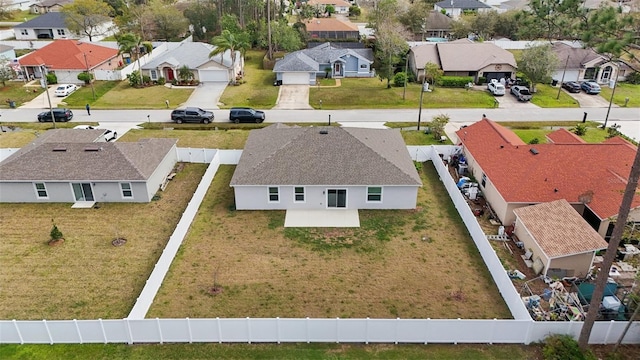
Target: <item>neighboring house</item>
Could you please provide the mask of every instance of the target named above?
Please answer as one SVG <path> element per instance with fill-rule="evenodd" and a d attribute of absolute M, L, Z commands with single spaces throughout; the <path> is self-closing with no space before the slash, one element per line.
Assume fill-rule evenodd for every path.
<path fill-rule="evenodd" d="M 438 11 L 430 11 L 426 19 L 422 30 L 419 34 L 415 34 L 416 36 L 415 40 L 420 40 L 424 41 L 431 38 L 435 38 L 440 39 L 449 37 L 451 33 L 451 24 L 453 20 L 448 16 Z"/>
<path fill-rule="evenodd" d="M 236 57 L 235 69 L 232 63 L 231 54 L 229 50 L 212 58 L 208 56 L 216 47 L 209 44 L 198 42 L 182 42 L 173 47 L 168 47 L 166 51 L 156 55 L 149 62 L 142 66 L 142 74 L 150 76 L 151 80 L 158 80 L 161 76 L 168 82 L 178 78 L 179 69 L 186 65 L 193 73 L 194 79 L 203 82 L 230 82 L 233 77 L 239 75 L 241 71 L 241 65 L 244 60 L 237 50 Z"/>
<path fill-rule="evenodd" d="M 580 215 L 565 199 L 515 209 L 514 212 L 516 217 L 514 233 L 523 244 L 525 249 L 531 253 L 530 259 L 533 263 L 534 273 L 556 278 L 573 277 L 584 278 L 588 275 L 597 250 L 607 249 L 607 243 Z"/>
<path fill-rule="evenodd" d="M 335 13 L 340 14 L 349 15 L 349 9 L 351 5 L 348 1 L 342 0 L 308 0 L 307 4 L 316 8 L 324 12 L 327 5 L 331 5 L 335 8 Z"/>
<path fill-rule="evenodd" d="M 416 207 L 417 193 L 422 184 L 421 180 L 401 135 L 397 129 L 375 129 L 332 127 L 292 127 L 281 124 L 275 124 L 265 128 L 251 131 L 230 183 L 235 192 L 235 205 L 238 210 L 271 210 L 276 209 L 299 210 L 354 209 L 412 209 Z"/>
<path fill-rule="evenodd" d="M 92 43 L 79 42 L 76 40 L 57 40 L 50 43 L 46 46 L 23 56 L 18 59 L 22 70 L 25 71 L 29 78 L 41 78 L 43 73 L 43 66 L 46 66 L 46 71 L 55 73 L 58 83 L 65 83 L 82 84 L 83 82 L 77 78 L 78 74 L 88 71 L 92 72 L 96 70 L 115 70 L 121 60 L 117 49 L 96 45 Z"/>
<path fill-rule="evenodd" d="M 409 67 L 419 81 L 423 79 L 425 65 L 430 62 L 439 66 L 444 72 L 444 76 L 470 76 L 478 83 L 481 77 L 488 81 L 492 79 L 511 78 L 515 77 L 517 66 L 515 59 L 512 53 L 491 43 L 478 43 L 465 39 L 448 42 L 428 43 L 412 47 L 409 56 Z"/>
<path fill-rule="evenodd" d="M 58 39 L 78 38 L 77 34 L 74 34 L 68 29 L 64 19 L 64 14 L 57 12 L 48 12 L 33 19 L 19 24 L 13 27 L 16 40 Z"/>
<path fill-rule="evenodd" d="M 342 20 L 335 18 L 314 18 L 304 22 L 308 36 L 313 40 L 323 39 L 326 40 L 345 40 L 350 39 L 355 40 L 359 40 L 360 38 L 359 30 L 357 26 L 348 20 Z"/>
<path fill-rule="evenodd" d="M 144 139 L 137 142 L 104 142 L 104 130 L 53 129 L 48 131 L 4 160 L 0 164 L 0 202 L 58 202 L 150 202 L 174 167 L 177 161 L 176 139 Z"/>
<path fill-rule="evenodd" d="M 329 43 L 324 43 L 313 48 L 301 50 L 288 54 L 284 58 L 277 61 L 273 70 L 276 74 L 276 80 L 281 81 L 283 85 L 292 84 L 312 85 L 316 83 L 316 77 L 321 77 L 328 76 L 332 78 L 353 77 L 375 77 L 375 72 L 371 69 L 374 59 L 373 51 L 368 48 L 355 49 L 334 47 Z"/>
<path fill-rule="evenodd" d="M 38 13 L 43 14 L 51 12 L 59 12 L 62 8 L 65 5 L 73 2 L 73 0 L 44 0 L 31 5 L 30 4 L 30 9 L 31 13 Z"/>
<path fill-rule="evenodd" d="M 552 47 L 553 51 L 558 59 L 558 67 L 551 77 L 559 81 L 577 81 L 594 80 L 601 84 L 608 84 L 610 79 L 615 79 L 624 80 L 625 74 L 631 70 L 624 64 L 611 61 L 608 58 L 597 53 L 592 48 L 578 48 L 559 42 L 555 42 Z"/>
<path fill-rule="evenodd" d="M 15 51 L 13 46 L 11 46 L 0 44 L 0 58 L 4 58 L 10 60 L 12 60 L 16 58 L 16 56 Z"/>
<path fill-rule="evenodd" d="M 445 10 L 446 15 L 450 16 L 454 19 L 458 19 L 462 14 L 467 13 L 479 13 L 491 11 L 495 11 L 492 7 L 482 2 L 475 0 L 444 0 L 434 4 L 434 10 L 439 11 Z"/>
<path fill-rule="evenodd" d="M 514 210 L 521 207 L 563 199 L 567 200 L 598 233 L 606 239 L 611 235 L 637 148 L 622 138 L 616 136 L 601 143 L 586 143 L 580 138 L 572 136 L 564 128 L 547 136 L 553 143 L 529 145 L 525 143 L 513 132 L 486 118 L 456 132 L 466 158 L 470 174 L 478 180 L 480 188 L 501 222 L 507 226 L 515 222 Z M 629 221 L 640 221 L 640 192 L 633 199 Z"/>

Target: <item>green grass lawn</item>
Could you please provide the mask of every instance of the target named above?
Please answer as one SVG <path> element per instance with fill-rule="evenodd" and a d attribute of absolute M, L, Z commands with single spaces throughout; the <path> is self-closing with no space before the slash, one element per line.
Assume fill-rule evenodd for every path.
<path fill-rule="evenodd" d="M 343 78 L 339 87 L 324 87 L 312 86 L 310 89 L 309 104 L 318 110 L 322 99 L 322 109 L 372 109 L 395 108 L 418 108 L 419 104 L 421 84 L 408 84 L 404 101 L 402 96 L 405 91 L 403 87 L 394 87 L 387 89 L 385 80 L 381 82 L 378 78 Z M 487 91 L 468 91 L 464 89 L 442 88 L 437 87 L 430 92 L 425 92 L 423 96 L 423 108 L 491 108 L 495 105 L 493 97 Z"/>
<path fill-rule="evenodd" d="M 30 101 L 39 95 L 43 93 L 43 89 L 39 85 L 29 86 L 25 86 L 25 83 L 21 81 L 7 81 L 4 86 L 0 87 L 0 108 L 9 108 L 9 104 L 8 100 L 10 99 L 15 102 L 18 107 L 25 103 Z"/>
<path fill-rule="evenodd" d="M 221 97 L 219 106 L 222 108 L 229 108 L 235 106 L 243 106 L 259 108 L 270 108 L 274 106 L 276 102 L 279 88 L 273 85 L 275 78 L 275 74 L 270 70 L 263 69 L 262 61 L 265 55 L 265 51 L 255 50 L 250 50 L 245 54 L 244 79 L 244 83 L 236 86 L 228 86 Z"/>
<path fill-rule="evenodd" d="M 579 107 L 579 103 L 567 93 L 561 90 L 558 99 L 558 88 L 543 84 L 536 84 L 536 92 L 531 101 L 534 104 L 544 108 L 564 108 Z"/>
<path fill-rule="evenodd" d="M 30 10 L 24 10 L 20 11 L 12 11 L 10 14 L 10 18 L 2 20 L 4 21 L 11 22 L 24 22 L 32 19 L 40 15 L 41 14 L 35 14 L 30 12 Z"/>
<path fill-rule="evenodd" d="M 625 99 L 629 98 L 628 99 L 627 107 L 640 107 L 640 85 L 636 85 L 624 83 L 619 83 L 616 88 L 613 100 L 613 104 L 620 106 L 624 106 L 625 102 Z M 604 97 L 608 102 L 611 98 L 612 89 L 607 86 L 602 86 L 600 96 Z"/>
<path fill-rule="evenodd" d="M 112 81 L 95 81 L 92 91 L 91 86 L 84 86 L 66 98 L 65 102 L 69 108 L 84 108 L 85 104 L 89 103 L 93 109 L 162 109 L 166 108 L 165 100 L 169 100 L 172 107 L 176 107 L 185 102 L 194 89 L 176 88 L 170 88 L 158 85 L 139 89 L 131 87 L 127 81 L 114 82 Z M 93 91 L 95 91 L 96 101 L 93 100 Z"/>
<path fill-rule="evenodd" d="M 572 127 L 579 123 L 578 121 L 573 125 L 568 126 L 560 125 L 540 124 L 538 127 L 530 126 L 526 128 L 512 128 L 511 130 L 526 143 L 530 143 L 532 139 L 537 138 L 540 143 L 547 143 L 545 136 L 550 133 L 557 130 L 559 127 L 563 127 L 570 131 Z M 588 127 L 587 134 L 580 136 L 582 139 L 588 143 L 600 143 L 607 139 L 607 131 L 596 126 L 599 124 L 590 122 L 591 123 L 587 123 Z"/>

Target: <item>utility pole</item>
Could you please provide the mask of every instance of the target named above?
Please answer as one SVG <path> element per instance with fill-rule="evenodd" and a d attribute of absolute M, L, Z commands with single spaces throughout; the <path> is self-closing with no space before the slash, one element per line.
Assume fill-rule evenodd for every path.
<path fill-rule="evenodd" d="M 406 55 L 405 68 L 405 76 L 404 83 L 403 96 L 403 100 L 407 99 L 406 98 L 406 91 L 408 79 L 408 62 L 409 58 L 410 50 L 409 50 Z"/>
<path fill-rule="evenodd" d="M 96 99 L 95 92 L 91 74 L 89 71 L 89 67 L 86 53 L 83 52 L 86 67 L 86 71 L 88 76 L 89 82 L 91 86 L 93 98 L 94 102 Z"/>
<path fill-rule="evenodd" d="M 55 114 L 54 114 L 51 102 L 50 95 L 48 91 L 48 87 L 46 75 L 45 70 L 46 72 L 46 67 L 44 64 L 40 66 L 41 70 L 42 78 L 42 85 L 44 88 L 45 92 L 47 96 L 48 103 L 54 129 L 56 128 Z"/>
<path fill-rule="evenodd" d="M 426 72 L 423 76 L 422 82 L 420 90 L 419 112 L 418 117 L 418 123 L 417 130 L 420 131 L 421 120 L 421 116 L 423 99 L 424 90 L 424 86 L 426 74 Z"/>
<path fill-rule="evenodd" d="M 563 84 L 566 71 L 568 64 L 569 58 L 569 54 L 567 57 L 563 71 L 562 80 L 561 78 L 560 84 L 557 95 L 556 100 L 560 99 L 559 98 L 562 87 L 562 83 Z"/>
<path fill-rule="evenodd" d="M 268 59 L 271 60 L 273 59 L 272 38 L 271 27 L 271 10 L 270 8 L 271 0 L 267 0 L 267 14 L 268 34 Z"/>
<path fill-rule="evenodd" d="M 613 80 L 610 80 L 610 85 L 613 84 L 612 94 L 611 95 L 609 103 L 608 108 L 603 126 L 603 129 L 606 129 L 607 123 L 611 108 L 613 99 L 617 85 L 617 81 Z"/>

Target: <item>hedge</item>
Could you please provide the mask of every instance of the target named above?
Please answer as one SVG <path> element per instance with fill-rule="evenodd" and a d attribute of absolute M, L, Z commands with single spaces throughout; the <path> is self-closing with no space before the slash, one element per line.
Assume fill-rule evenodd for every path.
<path fill-rule="evenodd" d="M 438 80 L 438 85 L 442 87 L 459 88 L 463 88 L 469 83 L 473 82 L 473 77 L 448 76 L 443 76 Z"/>

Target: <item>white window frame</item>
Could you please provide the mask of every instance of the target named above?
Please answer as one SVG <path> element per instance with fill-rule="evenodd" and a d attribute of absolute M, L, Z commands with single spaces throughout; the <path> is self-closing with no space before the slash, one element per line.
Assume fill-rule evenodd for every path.
<path fill-rule="evenodd" d="M 21 31 L 21 35 L 29 35 L 29 33 L 27 29 L 22 29 Z"/>
<path fill-rule="evenodd" d="M 48 199 L 48 192 L 46 186 L 46 184 L 41 182 L 37 182 L 39 183 L 34 183 L 34 187 L 37 199 Z M 44 191 L 44 196 L 41 196 L 40 191 Z M 38 185 L 42 185 L 42 189 L 40 189 L 39 190 Z"/>
<path fill-rule="evenodd" d="M 299 203 L 305 203 L 306 201 L 306 188 L 301 186 L 294 186 L 293 191 L 294 198 L 294 202 Z M 302 192 L 300 193 L 296 192 L 297 189 L 302 189 Z M 298 200 L 298 195 L 302 195 L 302 199 L 300 200 Z"/>
<path fill-rule="evenodd" d="M 275 186 L 269 186 L 267 187 L 268 191 L 267 190 L 268 202 L 270 203 L 278 203 L 280 202 L 279 191 L 279 187 Z M 275 195 L 276 199 L 274 200 L 271 199 L 272 195 Z M 274 193 L 272 193 L 271 190 L 274 189 L 277 191 Z"/>
<path fill-rule="evenodd" d="M 151 69 L 150 72 L 150 79 L 153 80 L 158 80 L 158 75 L 157 77 L 158 71 L 154 69 Z"/>
<path fill-rule="evenodd" d="M 381 203 L 382 201 L 383 191 L 383 187 L 381 186 L 367 186 L 366 201 L 368 203 Z M 380 189 L 380 190 L 379 194 L 369 192 L 373 189 Z M 380 196 L 379 200 L 372 200 L 371 201 L 370 196 Z"/>
<path fill-rule="evenodd" d="M 487 177 L 485 173 L 483 173 L 481 179 L 481 184 L 482 188 L 485 188 L 486 187 Z"/>
<path fill-rule="evenodd" d="M 120 183 L 121 194 L 122 198 L 133 198 L 133 192 L 132 188 L 131 183 L 127 182 L 125 183 Z M 131 193 L 128 195 L 125 193 L 127 192 Z M 128 186 L 128 188 L 125 188 L 125 186 Z"/>
<path fill-rule="evenodd" d="M 65 30 L 63 29 L 57 29 L 57 35 L 61 36 L 65 36 L 66 34 L 65 35 Z"/>

